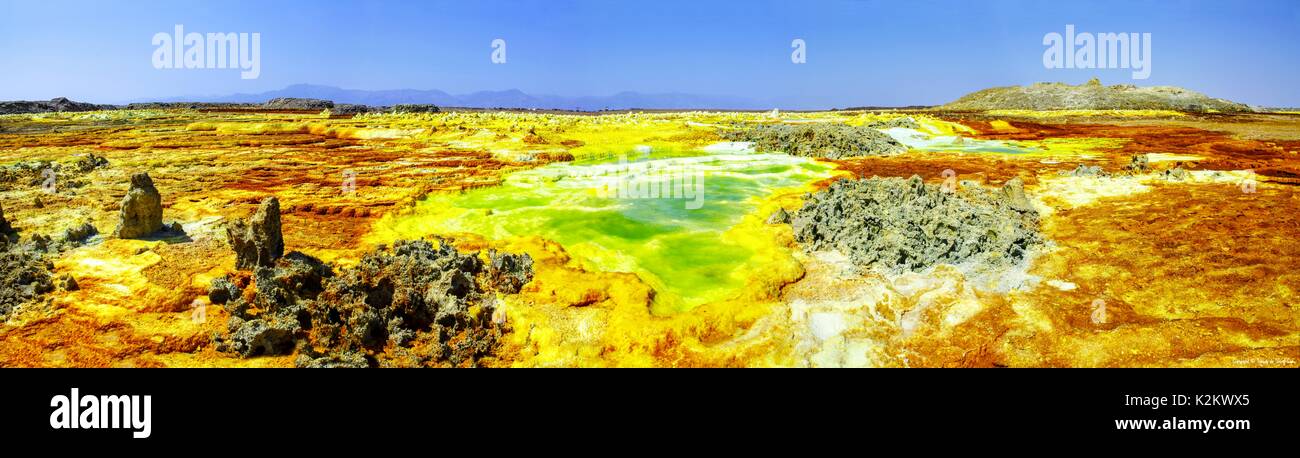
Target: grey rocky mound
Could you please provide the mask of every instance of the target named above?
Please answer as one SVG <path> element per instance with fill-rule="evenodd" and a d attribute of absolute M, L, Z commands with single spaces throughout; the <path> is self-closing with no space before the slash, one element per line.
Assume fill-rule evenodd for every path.
<path fill-rule="evenodd" d="M 1063 171 L 1058 174 L 1061 176 L 1088 177 L 1108 177 L 1109 173 L 1105 172 L 1100 166 L 1091 166 L 1084 164 L 1080 164 L 1074 169 L 1067 171 Z"/>
<path fill-rule="evenodd" d="M 911 117 L 899 117 L 881 121 L 877 121 L 867 124 L 866 127 L 875 129 L 898 128 L 920 129 L 919 124 Z"/>
<path fill-rule="evenodd" d="M 69 227 L 63 232 L 62 241 L 69 243 L 81 243 L 93 236 L 98 235 L 98 229 L 88 221 L 75 226 Z"/>
<path fill-rule="evenodd" d="M 246 222 L 237 220 L 227 226 L 227 236 L 236 254 L 236 268 L 247 271 L 256 267 L 272 267 L 284 254 L 284 246 L 281 229 L 280 206 L 277 197 L 268 197 L 262 201 L 255 213 Z"/>
<path fill-rule="evenodd" d="M 156 232 L 163 228 L 162 217 L 161 196 L 147 173 L 138 173 L 131 177 L 130 187 L 121 204 L 117 227 L 114 232 L 114 236 L 127 239 L 139 238 Z"/>
<path fill-rule="evenodd" d="M 1191 176 L 1188 171 L 1180 166 L 1165 170 L 1161 173 L 1161 177 L 1167 180 L 1174 181 L 1183 181 L 1189 179 Z"/>
<path fill-rule="evenodd" d="M 1124 169 L 1134 174 L 1144 173 L 1150 170 L 1150 162 L 1148 154 L 1136 154 L 1131 157 L 1130 164 Z"/>
<path fill-rule="evenodd" d="M 1023 261 L 1030 251 L 1043 242 L 1038 229 L 1038 215 L 1026 197 L 1020 178 L 1011 179 L 1002 188 L 966 187 L 950 192 L 937 185 L 927 185 L 916 175 L 909 179 L 883 178 L 838 181 L 825 190 L 812 194 L 794 215 L 792 225 L 796 239 L 805 251 L 835 250 L 845 254 L 853 264 L 862 268 L 876 268 L 891 272 L 920 271 L 941 263 L 957 265 L 973 262 L 986 267 L 1009 266 Z"/>
<path fill-rule="evenodd" d="M 335 104 L 331 101 L 327 100 L 306 98 L 274 98 L 264 103 L 261 108 L 270 109 L 303 110 L 321 110 L 334 108 Z"/>
<path fill-rule="evenodd" d="M 756 125 L 720 132 L 722 137 L 730 141 L 754 142 L 755 151 L 766 152 L 782 152 L 798 156 L 837 159 L 853 157 L 893 155 L 906 152 L 907 148 L 895 139 L 875 129 L 838 124 L 824 123 L 820 124 L 788 125 Z"/>
<path fill-rule="evenodd" d="M 1211 97 L 1201 93 L 1173 86 L 1138 87 L 1132 84 L 1104 86 L 1095 78 L 1086 83 L 1078 85 L 1059 83 L 1037 83 L 1033 85 L 989 88 L 968 94 L 951 103 L 938 108 L 945 110 L 995 110 L 1002 109 L 1047 110 L 1084 109 L 1108 110 L 1123 109 L 1127 110 L 1144 109 L 1174 110 L 1188 112 L 1248 112 L 1253 111 L 1248 105 Z"/>
<path fill-rule="evenodd" d="M 3 207 L 4 206 L 0 205 L 0 236 L 6 235 L 13 232 L 13 230 L 10 224 L 6 219 L 4 213 Z"/>
<path fill-rule="evenodd" d="M 106 158 L 91 153 L 74 163 L 77 170 L 84 173 L 109 166 L 109 162 Z"/>
<path fill-rule="evenodd" d="M 17 244 L 8 244 L 0 250 L 0 322 L 12 312 L 23 304 L 34 301 L 44 294 L 52 291 L 56 288 L 50 271 L 54 269 L 53 264 L 42 257 L 40 250 L 30 247 L 22 247 Z"/>

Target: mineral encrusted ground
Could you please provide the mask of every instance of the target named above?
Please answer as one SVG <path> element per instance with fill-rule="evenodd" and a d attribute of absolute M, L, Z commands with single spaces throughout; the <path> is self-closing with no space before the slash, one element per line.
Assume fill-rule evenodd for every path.
<path fill-rule="evenodd" d="M 17 303 L 0 326 L 0 367 L 238 367 L 449 366 L 458 352 L 461 366 L 1074 366 L 1294 366 L 1300 359 L 1300 317 L 1293 306 L 1300 290 L 1300 245 L 1296 244 L 1300 202 L 1293 191 L 1300 179 L 1300 118 L 1288 113 L 949 112 L 932 110 L 751 113 L 710 112 L 569 114 L 447 110 L 435 113 L 341 115 L 344 106 L 322 111 L 184 103 L 125 110 L 0 116 L 0 205 L 14 232 L 1 239 L 20 246 L 2 272 L 31 274 L 3 288 Z M 601 154 L 651 148 L 654 154 L 739 156 L 736 146 L 716 144 L 737 125 L 863 125 L 925 142 L 905 153 L 816 160 L 804 186 L 751 197 L 752 213 L 718 212 L 715 191 L 751 184 L 729 173 L 707 175 L 705 209 L 673 217 L 727 219 L 730 228 L 717 243 L 646 243 L 672 259 L 712 263 L 741 253 L 754 266 L 725 275 L 705 269 L 664 277 L 664 283 L 617 267 L 622 260 L 592 249 L 592 239 L 561 243 L 532 232 L 454 224 L 471 218 L 504 219 L 512 211 L 491 201 L 466 199 L 533 172 L 598 163 Z M 992 265 L 988 273 L 1026 279 L 1011 290 L 985 290 L 960 266 L 860 275 L 848 258 L 803 251 L 788 221 L 806 199 L 838 180 L 921 176 L 928 187 L 943 184 L 950 168 L 959 180 L 953 199 L 980 189 L 995 194 L 1017 176 L 1036 210 L 1043 245 L 1012 271 Z M 433 330 L 396 326 L 370 341 L 353 337 L 344 315 L 331 319 L 329 309 L 373 317 L 355 299 L 322 306 L 324 320 L 309 313 L 331 284 L 356 297 L 383 298 L 389 289 L 365 279 L 396 276 L 347 273 L 377 250 L 396 259 L 394 241 L 449 236 L 459 253 L 479 253 L 482 266 L 532 265 L 533 277 L 479 272 L 473 290 L 497 288 L 465 316 L 470 324 L 491 321 L 489 338 L 437 339 Z M 238 268 L 223 221 L 245 220 L 271 195 L 279 199 L 284 246 L 307 256 L 285 255 L 265 272 Z M 132 240 L 112 237 L 132 173 L 148 172 L 161 197 L 164 220 L 184 222 L 187 238 L 162 232 Z M 733 292 L 687 310 L 655 310 L 670 293 L 666 282 L 737 280 Z M 630 231 L 624 220 L 578 218 L 573 228 Z M 339 337 L 328 344 L 314 342 L 314 318 Z M 547 212 L 557 202 L 523 190 L 526 203 Z M 461 203 L 430 221 L 422 215 L 436 202 Z M 1090 319 L 1098 299 L 1108 306 L 1104 324 Z M 653 210 L 660 201 L 628 202 L 636 212 Z M 529 253 L 531 261 L 499 259 L 503 253 Z M 312 258 L 329 268 L 334 276 L 318 275 Z M 774 163 L 769 173 L 792 173 Z"/>

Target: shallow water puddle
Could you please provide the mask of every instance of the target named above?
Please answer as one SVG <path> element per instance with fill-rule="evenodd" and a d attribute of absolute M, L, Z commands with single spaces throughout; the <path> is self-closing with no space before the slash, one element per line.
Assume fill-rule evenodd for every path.
<path fill-rule="evenodd" d="M 943 151 L 1018 154 L 1032 153 L 1042 151 L 1037 148 L 1016 142 L 995 140 L 985 140 L 968 138 L 957 135 L 931 135 L 919 130 L 902 127 L 894 127 L 880 130 L 911 149 L 925 151 Z"/>

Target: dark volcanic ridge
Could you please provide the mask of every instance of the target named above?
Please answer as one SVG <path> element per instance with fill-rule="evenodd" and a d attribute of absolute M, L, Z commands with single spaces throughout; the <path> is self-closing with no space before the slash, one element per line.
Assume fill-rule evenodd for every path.
<path fill-rule="evenodd" d="M 71 101 L 67 98 L 60 97 L 45 101 L 6 101 L 0 102 L 0 114 L 24 114 L 54 112 L 80 112 L 117 109 L 119 107 L 112 105 L 100 105 L 88 103 Z"/>

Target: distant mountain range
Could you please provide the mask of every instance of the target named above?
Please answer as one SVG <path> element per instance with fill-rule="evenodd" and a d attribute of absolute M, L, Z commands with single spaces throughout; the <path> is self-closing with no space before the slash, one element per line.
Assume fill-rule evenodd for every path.
<path fill-rule="evenodd" d="M 374 106 L 388 106 L 400 104 L 432 104 L 444 107 L 550 109 L 590 111 L 636 109 L 708 109 L 767 110 L 779 105 L 773 103 L 734 97 L 708 96 L 676 93 L 660 94 L 645 94 L 634 92 L 622 92 L 607 96 L 577 96 L 531 95 L 515 89 L 500 91 L 483 91 L 459 95 L 455 95 L 439 90 L 398 89 L 394 90 L 367 90 L 345 89 L 329 86 L 305 84 L 295 84 L 282 89 L 255 94 L 239 94 L 209 97 L 177 97 L 141 100 L 137 102 L 200 102 L 223 103 L 261 103 L 271 99 L 284 97 L 324 99 L 343 104 L 356 104 Z"/>

